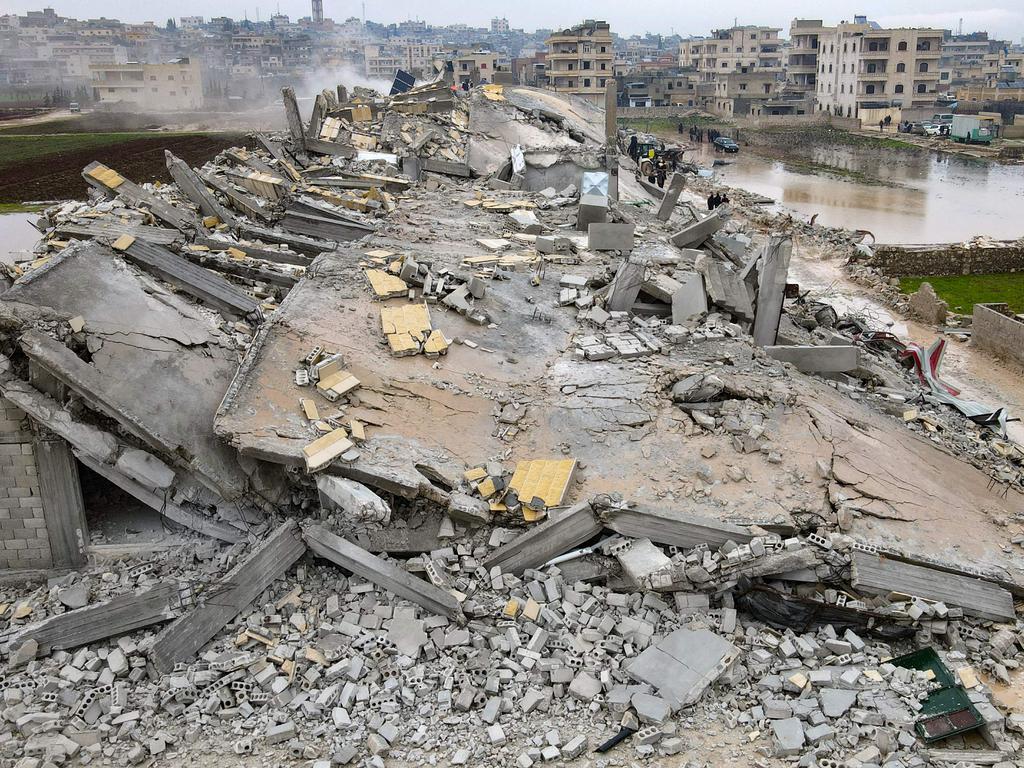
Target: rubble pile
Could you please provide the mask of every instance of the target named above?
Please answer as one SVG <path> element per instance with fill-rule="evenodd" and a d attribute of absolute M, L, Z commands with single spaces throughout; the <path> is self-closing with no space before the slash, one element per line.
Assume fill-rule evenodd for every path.
<path fill-rule="evenodd" d="M 1024 718 L 1003 712 L 994 693 L 1019 679 L 1024 633 L 1013 603 L 1021 597 L 1021 450 L 1004 436 L 1005 416 L 943 393 L 938 367 L 878 329 L 788 287 L 795 234 L 850 240 L 798 222 L 739 216 L 740 207 L 698 212 L 678 174 L 663 189 L 643 182 L 606 142 L 603 113 L 591 105 L 538 89 L 487 85 L 463 95 L 438 82 L 385 99 L 363 89 L 322 91 L 307 122 L 285 88 L 288 134 L 259 136 L 195 169 L 168 155 L 174 185 L 139 185 L 98 163 L 84 169 L 91 200 L 48 209 L 35 259 L 12 270 L 13 285 L 0 296 L 0 392 L 67 456 L 134 497 L 175 528 L 171 549 L 104 561 L 84 543 L 41 581 L 0 587 L 0 647 L 5 655 L 0 758 L 16 766 L 177 764 L 204 752 L 218 760 L 330 765 L 618 765 L 673 756 L 688 762 L 913 767 L 933 762 L 1015 765 Z"/>

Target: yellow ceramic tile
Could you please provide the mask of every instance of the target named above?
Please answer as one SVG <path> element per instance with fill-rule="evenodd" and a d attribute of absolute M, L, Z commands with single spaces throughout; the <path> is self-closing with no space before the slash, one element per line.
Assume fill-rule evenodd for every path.
<path fill-rule="evenodd" d="M 548 508 L 562 505 L 569 488 L 576 466 L 576 459 L 562 459 L 560 460 L 536 460 L 519 462 L 508 487 L 515 490 L 520 502 L 524 507 L 524 517 L 526 512 L 525 506 L 534 498 L 540 498 Z"/>
<path fill-rule="evenodd" d="M 375 294 L 379 298 L 390 298 L 404 295 L 408 290 L 408 286 L 405 281 L 398 277 L 390 274 L 382 270 L 372 269 L 364 271 L 367 277 Z"/>

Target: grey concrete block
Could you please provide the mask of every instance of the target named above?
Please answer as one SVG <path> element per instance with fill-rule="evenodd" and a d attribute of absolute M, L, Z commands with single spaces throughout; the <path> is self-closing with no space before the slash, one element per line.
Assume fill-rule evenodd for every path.
<path fill-rule="evenodd" d="M 591 250 L 602 251 L 613 251 L 628 252 L 633 250 L 635 225 L 624 223 L 591 223 L 588 228 L 588 246 Z"/>

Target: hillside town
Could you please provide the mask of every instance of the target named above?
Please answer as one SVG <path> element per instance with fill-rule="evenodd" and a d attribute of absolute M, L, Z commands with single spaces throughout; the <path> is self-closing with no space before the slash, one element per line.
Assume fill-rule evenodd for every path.
<path fill-rule="evenodd" d="M 294 20 L 278 13 L 263 21 L 191 16 L 134 24 L 106 18 L 81 20 L 59 16 L 52 7 L 20 15 L 0 15 L 0 103 L 48 98 L 120 109 L 185 110 L 243 107 L 262 97 L 273 100 L 282 84 L 304 82 L 320 72 L 342 71 L 367 85 L 389 85 L 399 70 L 429 81 L 442 69 L 453 71 L 456 85 L 515 84 L 543 87 L 600 101 L 608 82 L 614 82 L 620 107 L 693 107 L 727 117 L 801 115 L 824 112 L 873 124 L 889 116 L 894 124 L 932 116 L 936 103 L 1000 105 L 998 128 L 1011 125 L 1024 96 L 1024 47 L 1021 42 L 991 38 L 987 31 L 883 27 L 862 15 L 848 20 L 793 19 L 788 29 L 739 24 L 689 37 L 673 34 L 621 36 L 605 21 L 588 20 L 560 29 L 518 30 L 505 17 L 493 18 L 486 29 L 460 24 L 433 26 L 421 21 L 384 24 L 354 17 L 338 22 L 324 16 L 322 0 L 312 0 L 311 15 Z"/>
<path fill-rule="evenodd" d="M 214 766 L 576 768 L 1024 768 L 1024 282 L 1022 48 L 978 32 L 796 18 L 789 29 L 737 23 L 701 36 L 619 36 L 613 18 L 525 32 L 498 16 L 485 28 L 330 19 L 316 0 L 301 20 L 175 17 L 162 24 L 67 19 L 52 9 L 0 17 L 0 768 Z"/>

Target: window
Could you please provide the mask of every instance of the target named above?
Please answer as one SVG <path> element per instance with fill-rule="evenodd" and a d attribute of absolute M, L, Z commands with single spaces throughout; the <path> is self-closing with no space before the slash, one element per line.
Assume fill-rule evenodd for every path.
<path fill-rule="evenodd" d="M 919 66 L 919 72 L 924 73 L 928 72 L 928 63 L 926 62 L 921 62 Z"/>
<path fill-rule="evenodd" d="M 875 86 L 872 84 L 868 84 L 865 88 L 865 93 L 868 94 L 874 94 L 875 92 Z"/>
<path fill-rule="evenodd" d="M 904 51 L 908 50 L 908 46 L 906 41 L 901 41 L 898 43 L 897 50 L 900 51 Z"/>
<path fill-rule="evenodd" d="M 481 62 L 480 64 L 480 68 L 481 70 L 485 70 L 488 68 L 486 62 Z"/>
<path fill-rule="evenodd" d="M 917 85 L 917 93 L 922 94 L 926 93 L 926 84 L 922 83 Z"/>
<path fill-rule="evenodd" d="M 904 86 L 901 84 L 897 84 L 894 89 L 894 93 L 898 94 L 902 94 L 904 91 Z"/>
<path fill-rule="evenodd" d="M 605 87 L 607 83 L 607 81 L 604 77 L 599 80 L 600 87 Z"/>
<path fill-rule="evenodd" d="M 844 42 L 843 48 L 843 52 L 846 53 L 847 51 L 847 43 Z"/>
<path fill-rule="evenodd" d="M 845 93 L 845 85 L 843 84 L 841 84 L 840 91 L 840 93 Z"/>
<path fill-rule="evenodd" d="M 828 65 L 828 69 L 829 73 L 832 73 L 833 71 L 833 66 L 831 63 Z"/>
<path fill-rule="evenodd" d="M 602 71 L 606 70 L 606 63 L 601 61 L 600 68 Z"/>
<path fill-rule="evenodd" d="M 584 81 L 584 87 L 590 87 L 591 85 L 591 79 L 589 78 L 585 78 Z"/>
<path fill-rule="evenodd" d="M 602 53 L 606 53 L 607 51 L 607 50 L 606 46 L 601 46 L 600 48 L 600 52 Z"/>
<path fill-rule="evenodd" d="M 468 71 L 468 63 L 466 62 L 461 62 L 461 70 L 464 71 Z"/>
<path fill-rule="evenodd" d="M 591 62 L 589 61 L 583 61 L 582 64 L 582 69 L 585 70 L 590 70 L 591 68 Z"/>
<path fill-rule="evenodd" d="M 151 81 L 156 81 L 157 79 L 158 78 L 154 75 L 151 75 L 150 78 Z"/>
<path fill-rule="evenodd" d="M 168 81 L 174 81 L 174 75 L 168 75 L 167 77 Z"/>
<path fill-rule="evenodd" d="M 770 94 L 771 85 L 769 84 L 764 84 L 763 89 L 764 87 L 764 93 L 766 94 Z"/>
<path fill-rule="evenodd" d="M 739 86 L 739 90 L 744 92 L 747 88 L 747 84 L 745 83 L 740 83 Z"/>
<path fill-rule="evenodd" d="M 918 51 L 930 51 L 930 41 L 926 40 L 924 41 L 920 41 L 917 46 Z"/>
<path fill-rule="evenodd" d="M 905 64 L 901 62 L 897 64 L 896 68 L 896 72 L 899 73 L 905 72 L 906 66 L 905 68 Z"/>

